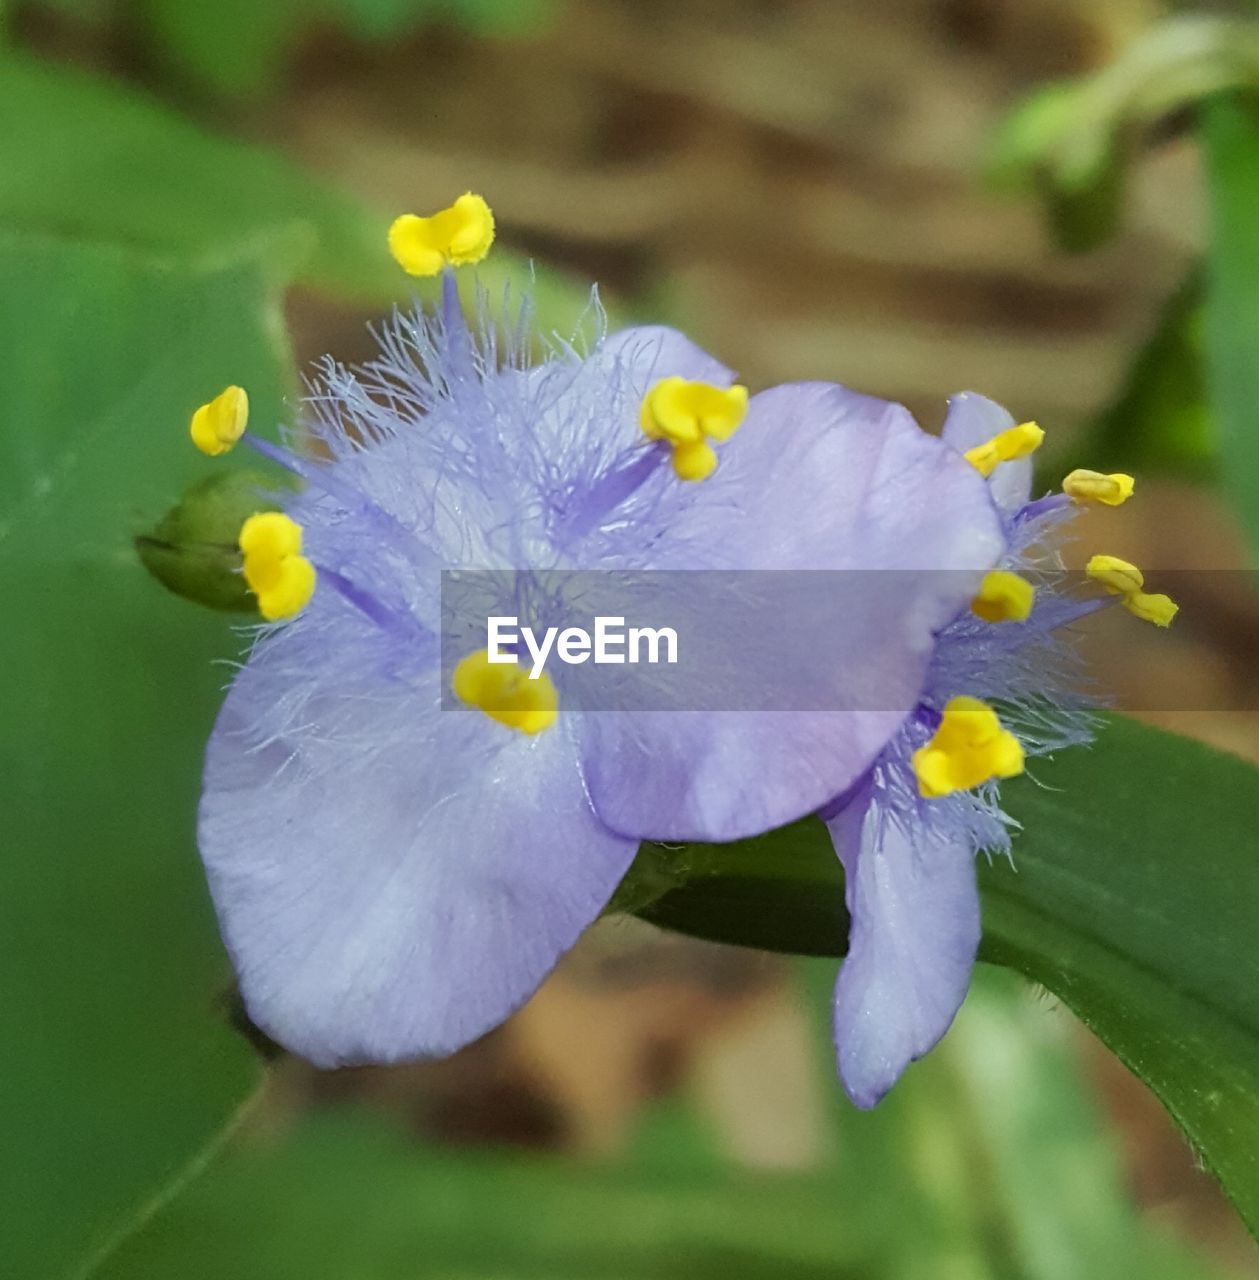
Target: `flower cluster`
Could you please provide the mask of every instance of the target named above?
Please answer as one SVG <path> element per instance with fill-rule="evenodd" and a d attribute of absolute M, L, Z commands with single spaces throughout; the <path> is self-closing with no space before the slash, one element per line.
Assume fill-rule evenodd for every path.
<path fill-rule="evenodd" d="M 903 408 L 826 383 L 784 385 L 749 396 L 730 371 L 675 330 L 647 327 L 600 335 L 585 350 L 559 343 L 535 365 L 527 316 L 495 316 L 482 296 L 469 323 L 456 290 L 454 266 L 485 256 L 495 231 L 486 203 L 469 194 L 432 218 L 399 218 L 389 244 L 407 271 L 441 275 L 441 304 L 395 315 L 379 334 L 380 355 L 361 369 L 325 362 L 309 392 L 300 438 L 276 447 L 247 431 L 245 393 L 232 387 L 193 416 L 192 439 L 210 455 L 244 440 L 301 477 L 302 491 L 242 529 L 243 571 L 268 623 L 234 681 L 208 747 L 198 835 L 220 921 L 252 1018 L 278 1041 L 322 1066 L 447 1054 L 487 1031 L 520 1005 L 607 903 L 643 839 L 729 842 L 817 812 L 827 823 L 846 871 L 853 934 L 836 990 L 835 1031 L 841 1077 L 858 1105 L 871 1105 L 945 1031 L 964 995 L 980 932 L 974 856 L 1008 845 L 997 782 L 1022 770 L 1026 756 L 1086 740 L 1090 729 L 1055 631 L 1112 597 L 1165 626 L 1175 606 L 1144 591 L 1136 569 L 1104 556 L 1093 574 L 1111 595 L 1082 599 L 1060 590 L 1052 540 L 1080 501 L 1122 502 L 1131 479 L 1074 472 L 1060 494 L 1030 502 L 1030 455 L 1042 433 L 977 395 L 955 397 L 942 438 L 923 432 Z M 471 650 L 454 667 L 453 694 L 472 713 L 443 711 L 441 573 L 447 570 L 861 570 L 866 607 L 847 611 L 837 653 L 876 653 L 896 692 L 867 707 L 855 665 L 846 710 L 584 712 L 566 704 L 564 688 Z"/>

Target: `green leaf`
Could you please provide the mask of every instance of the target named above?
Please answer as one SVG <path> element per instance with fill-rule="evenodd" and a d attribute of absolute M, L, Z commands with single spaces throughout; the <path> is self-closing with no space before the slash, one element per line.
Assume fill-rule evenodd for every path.
<path fill-rule="evenodd" d="M 335 27 L 367 41 L 397 38 L 427 22 L 441 21 L 489 34 L 526 32 L 538 26 L 548 14 L 551 0 L 266 0 L 219 0 L 213 4 L 191 4 L 184 0 L 140 0 L 139 11 L 156 41 L 157 51 L 180 77 L 206 93 L 223 98 L 256 98 L 277 87 L 294 46 L 315 27 Z"/>
<path fill-rule="evenodd" d="M 1259 22 L 1229 15 L 1176 14 L 1144 30 L 1113 62 L 1086 78 L 1043 87 L 1012 112 L 994 139 L 988 164 L 990 181 L 1001 188 L 1035 190 L 1042 198 L 1050 226 L 1061 248 L 1080 252 L 1096 247 L 1116 232 L 1122 212 L 1128 171 L 1145 135 L 1155 126 L 1225 88 L 1259 86 Z"/>
<path fill-rule="evenodd" d="M 1123 210 L 1132 147 L 1126 131 L 1104 116 L 1091 81 L 1054 83 L 1036 91 L 1005 119 L 993 140 L 988 159 L 988 179 L 996 189 L 1033 192 L 1041 198 L 1051 233 L 1060 249 L 1081 253 L 1102 244 L 1116 232 Z"/>
<path fill-rule="evenodd" d="M 347 30 L 364 40 L 380 40 L 398 36 L 411 28 L 440 15 L 445 6 L 445 0 L 331 0 Z"/>
<path fill-rule="evenodd" d="M 305 173 L 270 151 L 210 135 L 147 97 L 81 72 L 11 55 L 0 55 L 0 116 L 7 126 L 0 133 L 0 223 L 90 240 L 205 257 L 235 256 L 244 242 L 265 240 L 275 264 L 274 278 L 286 278 L 297 263 L 302 281 L 354 297 L 377 299 L 400 295 L 406 284 L 385 248 L 388 217 Z M 275 239 L 279 229 L 290 231 L 286 242 Z"/>
<path fill-rule="evenodd" d="M 977 1280 L 1074 1280 L 1078 1277 L 1141 1276 L 1145 1280 L 1209 1280 L 1215 1269 L 1134 1212 L 1123 1185 L 1115 1150 L 1085 1096 L 1068 1037 L 1071 1025 L 995 970 L 983 968 L 950 1037 L 872 1114 L 846 1105 L 835 1085 L 827 1022 L 833 967 L 812 961 L 799 974 L 813 1025 L 812 1043 L 784 1045 L 786 1055 L 809 1054 L 789 1067 L 792 1081 L 815 1078 L 818 1128 L 827 1136 L 810 1171 L 773 1175 L 730 1167 L 710 1120 L 680 1096 L 650 1110 L 628 1152 L 613 1163 L 430 1147 L 386 1133 L 382 1119 L 324 1112 L 279 1141 L 232 1150 L 107 1262 L 99 1280 L 329 1280 L 457 1275 L 465 1280 L 625 1280 L 737 1276 L 925 1280 L 954 1276 Z"/>
<path fill-rule="evenodd" d="M 871 1112 L 860 1112 L 838 1100 L 830 1024 L 835 965 L 815 960 L 799 962 L 802 993 L 816 1016 L 820 1083 L 836 1100 L 832 1108 L 839 1167 L 835 1197 L 874 1239 L 885 1275 L 929 1279 L 944 1275 L 1042 1280 L 1076 1280 L 1080 1277 L 1141 1276 L 1145 1280 L 1205 1280 L 1220 1273 L 1168 1232 L 1137 1214 L 1123 1176 L 1115 1132 L 1098 1112 L 1082 1074 L 1074 1023 L 1009 972 L 978 965 L 966 1000 L 946 1039 Z"/>
<path fill-rule="evenodd" d="M 386 236 L 391 217 L 302 172 L 275 152 L 210 135 L 154 101 L 84 73 L 0 53 L 0 116 L 7 126 L 0 134 L 0 224 L 210 260 L 239 256 L 244 244 L 264 244 L 273 280 L 297 279 L 352 298 L 374 301 L 400 300 L 416 292 L 429 299 L 437 296 L 436 282 L 408 278 L 388 255 Z M 495 300 L 509 283 L 515 297 L 527 289 L 534 299 L 540 331 L 570 336 L 589 310 L 589 286 L 560 271 L 548 270 L 534 282 L 531 265 L 497 247 L 474 273 L 463 272 L 466 298 L 474 276 Z"/>
<path fill-rule="evenodd" d="M 1211 231 L 1207 252 L 1206 339 L 1211 400 L 1217 426 L 1224 478 L 1255 552 L 1259 554 L 1259 354 L 1259 222 L 1255 219 L 1259 200 L 1259 120 L 1251 103 L 1238 99 L 1219 99 L 1204 110 L 1202 129 L 1211 206 Z"/>
<path fill-rule="evenodd" d="M 1259 954 L 1253 945 L 1259 876 L 1254 834 L 1259 825 L 1259 769 L 1184 739 L 1114 717 L 1093 749 L 1066 751 L 1003 788 L 1003 803 L 1024 828 L 1015 838 L 1013 867 L 1003 859 L 980 867 L 985 929 L 981 957 L 1017 969 L 1059 995 L 1162 1100 L 1229 1193 L 1252 1230 L 1259 1230 Z M 809 954 L 842 954 L 847 944 L 841 913 L 842 877 L 822 823 L 812 818 L 755 841 L 671 850 L 645 845 L 643 878 L 648 883 L 674 885 L 638 911 L 657 923 L 718 940 Z"/>
<path fill-rule="evenodd" d="M 113 16 L 114 0 L 41 0 L 42 7 L 49 9 L 62 16 L 86 25 L 101 26 L 108 22 Z"/>
<path fill-rule="evenodd" d="M 1055 474 L 1059 476 L 1079 465 L 1099 470 L 1127 470 L 1145 476 L 1161 473 L 1182 478 L 1212 479 L 1218 471 L 1214 428 L 1207 396 L 1201 275 L 1195 270 L 1168 301 L 1150 337 L 1131 366 L 1116 401 L 1091 425 L 1072 460 L 1058 459 Z"/>
<path fill-rule="evenodd" d="M 412 1280 L 419 1275 L 485 1280 L 738 1280 L 803 1280 L 870 1275 L 873 1261 L 859 1227 L 845 1218 L 830 1186 L 804 1176 L 741 1175 L 655 1164 L 649 1169 L 627 1169 L 520 1154 L 510 1156 L 417 1148 L 375 1124 L 342 1115 L 308 1121 L 301 1132 L 279 1148 L 238 1152 L 224 1160 L 123 1248 L 102 1271 L 101 1280 L 343 1280 Z"/>
<path fill-rule="evenodd" d="M 519 35 L 536 30 L 548 20 L 557 4 L 557 0 L 439 0 L 439 7 L 452 22 L 483 34 Z M 346 3 L 363 4 L 364 0 L 345 0 Z M 378 0 L 365 0 L 370 4 Z"/>
<path fill-rule="evenodd" d="M 425 22 L 442 22 L 487 35 L 518 35 L 530 33 L 544 24 L 555 8 L 556 0 L 325 0 L 330 17 L 334 17 L 350 31 L 364 39 L 385 39 L 399 35 Z"/>
<path fill-rule="evenodd" d="M 0 773 L 4 780 L 4 857 L 0 859 L 0 998 L 4 1031 L 0 1040 L 0 1252 L 6 1274 L 33 1280 L 74 1275 L 164 1193 L 240 1108 L 259 1080 L 254 1054 L 227 1025 L 221 998 L 230 981 L 192 839 L 202 751 L 226 677 L 220 660 L 241 648 L 224 622 L 170 597 L 143 572 L 131 543 L 191 480 L 215 465 L 190 447 L 186 426 L 190 410 L 231 381 L 249 386 L 258 421 L 276 421 L 291 384 L 287 361 L 275 345 L 276 322 L 265 268 L 253 260 L 201 271 L 177 270 L 117 251 L 0 232 L 0 365 L 6 372 L 0 415 L 0 589 L 7 620 L 0 632 Z"/>
<path fill-rule="evenodd" d="M 248 590 L 242 575 L 238 536 L 246 519 L 257 512 L 276 509 L 277 481 L 259 471 L 234 469 L 215 471 L 194 484 L 151 531 L 137 536 L 134 543 L 141 563 L 162 585 L 177 595 L 218 610 L 249 614 L 258 621 L 257 598 Z"/>
<path fill-rule="evenodd" d="M 139 12 L 155 39 L 158 55 L 170 63 L 174 70 L 200 88 L 222 97 L 251 97 L 271 87 L 278 77 L 283 60 L 299 30 L 311 20 L 310 0 L 216 0 L 213 4 L 188 3 L 184 0 L 139 0 Z"/>

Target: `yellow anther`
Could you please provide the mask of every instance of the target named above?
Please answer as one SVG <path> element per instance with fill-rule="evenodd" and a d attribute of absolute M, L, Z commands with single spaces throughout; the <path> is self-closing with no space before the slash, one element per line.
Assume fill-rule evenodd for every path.
<path fill-rule="evenodd" d="M 716 468 L 718 460 L 715 450 L 704 440 L 673 445 L 671 459 L 675 473 L 681 481 L 699 481 L 708 477 Z"/>
<path fill-rule="evenodd" d="M 1124 473 L 1105 474 L 1083 469 L 1077 469 L 1068 474 L 1062 482 L 1062 491 L 1077 502 L 1092 502 L 1112 506 L 1119 506 L 1133 496 L 1135 482 L 1133 477 Z"/>
<path fill-rule="evenodd" d="M 1117 557 L 1099 554 L 1091 557 L 1086 566 L 1086 573 L 1088 577 L 1102 584 L 1110 594 L 1127 596 L 1139 591 L 1144 585 L 1144 576 L 1136 566 Z"/>
<path fill-rule="evenodd" d="M 1116 557 L 1105 555 L 1094 555 L 1087 563 L 1086 572 L 1089 577 L 1101 583 L 1110 594 L 1121 595 L 1124 606 L 1136 617 L 1161 627 L 1168 627 L 1178 611 L 1178 606 L 1165 594 L 1144 593 L 1144 575 L 1136 566 Z"/>
<path fill-rule="evenodd" d="M 748 389 L 740 385 L 723 388 L 701 382 L 688 381 L 680 377 L 668 377 L 656 383 L 645 396 L 641 409 L 641 423 L 644 433 L 651 439 L 665 439 L 675 444 L 690 443 L 705 437 L 719 441 L 730 439 L 746 416 L 748 401 Z"/>
<path fill-rule="evenodd" d="M 1024 771 L 1024 750 L 1017 737 L 1002 727 L 993 709 L 978 699 L 962 696 L 951 699 L 945 706 L 940 724 L 931 740 L 913 754 L 911 763 L 919 782 L 920 794 L 927 798 L 938 798 L 960 790 L 968 790 L 994 778 L 1008 778 Z"/>
<path fill-rule="evenodd" d="M 701 480 L 710 475 L 717 465 L 716 453 L 706 441 L 726 441 L 734 434 L 747 414 L 748 389 L 740 385 L 723 388 L 674 376 L 658 381 L 645 396 L 640 409 L 640 426 L 649 439 L 667 441 L 673 448 L 673 465 L 678 478 L 691 481 Z"/>
<path fill-rule="evenodd" d="M 1122 603 L 1136 617 L 1160 627 L 1168 628 L 1180 608 L 1165 594 L 1159 593 L 1155 594 L 1137 591 L 1125 596 Z"/>
<path fill-rule="evenodd" d="M 493 242 L 495 231 L 494 217 L 486 201 L 478 195 L 469 192 L 461 196 L 449 207 L 427 217 L 405 214 L 396 219 L 389 229 L 388 241 L 391 254 L 403 269 L 413 276 L 431 276 L 440 272 L 447 263 L 457 266 L 479 262 L 486 256 Z"/>
<path fill-rule="evenodd" d="M 972 612 L 985 621 L 992 623 L 1026 620 L 1031 612 L 1035 597 L 1035 590 L 1031 583 L 1017 574 L 1004 570 L 994 570 L 985 575 L 978 592 L 971 604 Z"/>
<path fill-rule="evenodd" d="M 558 694 L 551 679 L 543 672 L 535 679 L 530 679 L 527 669 L 514 661 L 503 663 L 490 663 L 488 649 L 481 649 L 466 656 L 457 664 L 452 677 L 452 689 L 459 700 L 482 711 L 498 723 L 530 735 L 538 733 L 553 724 L 558 714 Z"/>
<path fill-rule="evenodd" d="M 190 423 L 190 435 L 197 448 L 207 455 L 216 456 L 228 452 L 244 433 L 248 418 L 248 396 L 243 388 L 233 385 L 227 387 L 217 397 L 195 410 Z"/>
<path fill-rule="evenodd" d="M 281 512 L 266 512 L 250 516 L 242 526 L 238 541 L 243 557 L 243 571 L 248 587 L 258 597 L 259 609 L 265 620 L 272 621 L 293 616 L 303 609 L 312 595 L 316 580 L 316 572 L 311 562 L 301 555 L 302 531 L 297 523 Z"/>
<path fill-rule="evenodd" d="M 1003 431 L 989 440 L 965 452 L 964 457 L 985 477 L 990 476 L 1000 462 L 1012 461 L 1029 455 L 1039 447 L 1044 438 L 1044 431 L 1034 422 L 1026 422 Z"/>

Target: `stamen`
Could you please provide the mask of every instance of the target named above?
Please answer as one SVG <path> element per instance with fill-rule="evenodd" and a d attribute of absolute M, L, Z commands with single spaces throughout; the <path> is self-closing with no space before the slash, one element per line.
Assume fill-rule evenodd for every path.
<path fill-rule="evenodd" d="M 1119 506 L 1133 496 L 1135 482 L 1133 477 L 1124 473 L 1104 474 L 1084 469 L 1077 469 L 1068 474 L 1062 482 L 1062 491 L 1077 502 L 1093 502 L 1111 506 Z"/>
<path fill-rule="evenodd" d="M 1110 594 L 1127 596 L 1140 590 L 1144 585 L 1144 575 L 1135 565 L 1114 556 L 1099 554 L 1091 557 L 1086 567 L 1087 576 L 1102 584 Z"/>
<path fill-rule="evenodd" d="M 1060 492 L 1050 494 L 1030 502 L 1017 511 L 1015 518 L 1017 523 L 1024 525 L 1040 519 L 1054 512 L 1070 508 L 1071 500 L 1066 494 Z"/>
<path fill-rule="evenodd" d="M 558 713 L 558 693 L 546 672 L 530 680 L 527 670 L 514 659 L 506 662 L 490 663 L 488 649 L 481 649 L 466 656 L 456 665 L 452 678 L 452 689 L 458 699 L 467 705 L 481 710 L 497 722 L 531 736 L 553 725 Z"/>
<path fill-rule="evenodd" d="M 747 416 L 748 389 L 740 385 L 723 388 L 701 382 L 692 382 L 676 376 L 666 378 L 655 384 L 644 398 L 640 412 L 640 425 L 648 439 L 665 441 L 672 445 L 674 470 L 680 479 L 690 481 L 702 480 L 712 473 L 717 464 L 717 456 L 707 440 L 727 441 Z"/>
<path fill-rule="evenodd" d="M 1117 557 L 1106 555 L 1093 555 L 1086 566 L 1086 573 L 1092 579 L 1099 582 L 1110 594 L 1121 596 L 1123 604 L 1135 617 L 1161 627 L 1168 627 L 1180 609 L 1167 595 L 1147 593 L 1143 590 L 1145 577 L 1137 567 Z"/>
<path fill-rule="evenodd" d="M 302 533 L 301 526 L 281 512 L 267 512 L 252 515 L 241 528 L 238 544 L 243 555 L 243 571 L 248 587 L 258 598 L 260 613 L 268 622 L 294 616 L 304 608 L 313 593 L 316 581 L 316 572 L 311 562 L 301 555 Z"/>
<path fill-rule="evenodd" d="M 455 266 L 479 262 L 486 256 L 493 242 L 495 231 L 494 216 L 483 197 L 469 192 L 461 196 L 449 207 L 427 217 L 405 214 L 396 219 L 389 229 L 388 242 L 393 257 L 405 271 L 414 276 L 434 276 L 448 264 Z"/>
<path fill-rule="evenodd" d="M 673 445 L 671 459 L 674 470 L 679 479 L 685 481 L 699 481 L 708 477 L 716 468 L 718 462 L 716 451 L 704 440 Z"/>
<path fill-rule="evenodd" d="M 986 703 L 971 697 L 961 696 L 951 699 L 944 707 L 940 723 L 930 742 L 913 753 L 911 764 L 918 779 L 920 794 L 926 798 L 939 798 L 960 790 L 968 790 L 994 778 L 1008 778 L 1024 772 L 1024 750 L 1018 739 L 1001 725 L 994 711 Z"/>
<path fill-rule="evenodd" d="M 1169 626 L 1179 610 L 1179 606 L 1167 595 L 1162 593 L 1147 593 L 1139 591 L 1124 597 L 1123 604 L 1133 615 L 1142 620 L 1164 628 Z"/>
<path fill-rule="evenodd" d="M 243 388 L 231 384 L 214 399 L 200 406 L 191 417 L 190 434 L 195 446 L 208 456 L 218 456 L 229 451 L 244 433 L 248 419 L 248 396 Z"/>
<path fill-rule="evenodd" d="M 1012 461 L 1029 455 L 1035 451 L 1043 441 L 1045 432 L 1034 422 L 1026 422 L 1003 431 L 989 440 L 965 452 L 964 456 L 983 476 L 988 477 L 1001 462 Z"/>
<path fill-rule="evenodd" d="M 1006 570 L 994 570 L 985 575 L 978 592 L 971 604 L 972 612 L 985 621 L 992 623 L 1012 621 L 1023 622 L 1030 616 L 1035 597 L 1035 588 L 1028 581 L 1017 574 Z"/>

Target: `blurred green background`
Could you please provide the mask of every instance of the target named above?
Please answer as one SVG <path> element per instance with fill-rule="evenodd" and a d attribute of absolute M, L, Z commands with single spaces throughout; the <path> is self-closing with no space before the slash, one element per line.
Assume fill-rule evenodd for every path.
<path fill-rule="evenodd" d="M 1211 108 L 1204 153 L 1193 109 L 1199 95 L 1259 80 L 1243 28 L 1160 28 L 1168 9 L 1144 0 L 365 0 L 0 0 L 0 583 L 6 604 L 0 781 L 10 814 L 0 885 L 2 1137 L 0 1275 L 25 1280 L 98 1274 L 111 1280 L 345 1280 L 804 1276 L 1055 1280 L 1259 1275 L 1259 1252 L 1158 1105 L 1053 999 L 986 968 L 949 1038 L 872 1116 L 855 1113 L 836 1088 L 825 1020 L 834 968 L 682 939 L 633 920 L 605 920 L 507 1026 L 444 1064 L 323 1074 L 286 1059 L 267 1075 L 237 1016 L 190 838 L 199 755 L 236 641 L 223 623 L 166 594 L 138 569 L 131 545 L 205 469 L 183 437 L 188 411 L 229 382 L 246 383 L 263 426 L 293 417 L 302 367 L 328 350 L 349 361 L 371 352 L 368 323 L 410 292 L 385 251 L 384 230 L 396 212 L 434 210 L 468 187 L 490 199 L 501 233 L 485 279 L 521 278 L 535 260 L 543 325 L 568 333 L 596 279 L 613 314 L 682 325 L 754 385 L 819 376 L 903 401 L 934 428 L 949 393 L 973 386 L 1051 429 L 1049 472 L 1075 464 L 1140 471 L 1143 501 L 1104 515 L 1107 548 L 1150 568 L 1203 570 L 1175 632 L 1099 641 L 1100 682 L 1134 706 L 1150 688 L 1176 691 L 1146 718 L 1259 761 L 1259 689 L 1259 599 L 1242 581 L 1259 510 L 1259 448 L 1235 434 L 1255 360 L 1227 351 L 1259 293 L 1217 289 L 1220 246 L 1259 269 L 1244 232 L 1259 186 L 1259 145 L 1232 102 Z M 1061 79 L 1090 86 L 1074 96 L 1028 97 Z"/>

